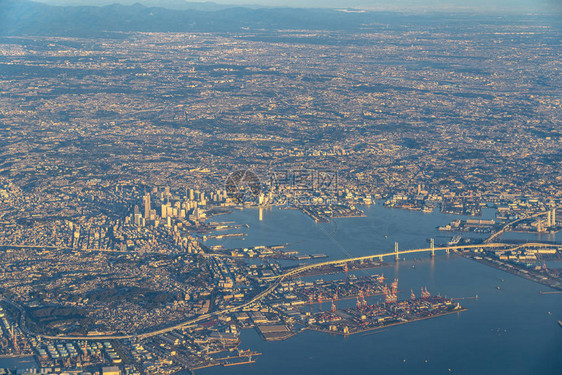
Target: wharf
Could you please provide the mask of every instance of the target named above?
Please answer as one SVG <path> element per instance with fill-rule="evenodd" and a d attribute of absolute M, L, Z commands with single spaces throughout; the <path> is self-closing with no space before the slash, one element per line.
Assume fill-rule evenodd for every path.
<path fill-rule="evenodd" d="M 340 273 L 344 273 L 346 271 L 340 266 L 329 265 L 318 268 L 311 269 L 298 274 L 296 277 L 301 278 L 299 277 L 315 276 L 336 274 Z M 358 264 L 351 263 L 348 269 L 348 272 L 352 271 L 370 269 L 386 267 L 389 265 L 384 262 L 375 261 L 377 262 L 366 262 Z"/>
<path fill-rule="evenodd" d="M 361 328 L 356 330 L 350 329 L 350 332 L 346 333 L 339 331 L 333 331 L 319 327 L 312 326 L 307 328 L 314 331 L 332 334 L 340 335 L 345 337 L 361 333 L 369 332 L 390 327 L 395 326 L 416 322 L 453 314 L 469 310 L 465 308 L 460 308 L 462 309 L 453 310 L 430 315 L 405 321 L 395 322 L 378 326 L 374 326 L 365 328 Z"/>
<path fill-rule="evenodd" d="M 498 260 L 493 261 L 486 259 L 480 255 L 477 256 L 460 252 L 456 253 L 464 257 L 509 273 L 513 274 L 555 289 L 562 291 L 562 280 L 540 274 L 538 274 L 531 270 L 526 270 L 509 263 L 505 263 Z"/>

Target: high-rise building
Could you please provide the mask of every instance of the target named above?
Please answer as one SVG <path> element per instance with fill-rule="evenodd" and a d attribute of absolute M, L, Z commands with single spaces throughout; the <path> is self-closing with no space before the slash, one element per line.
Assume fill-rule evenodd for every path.
<path fill-rule="evenodd" d="M 168 215 L 168 208 L 171 206 L 168 203 L 167 204 L 163 204 L 161 207 L 161 216 L 162 218 L 166 218 Z"/>
<path fill-rule="evenodd" d="M 134 216 L 134 221 L 135 225 L 140 226 L 142 226 L 143 225 L 142 216 L 140 213 L 136 213 Z"/>
<path fill-rule="evenodd" d="M 147 193 L 144 197 L 144 218 L 148 220 L 150 219 L 151 205 L 151 198 L 150 193 Z"/>

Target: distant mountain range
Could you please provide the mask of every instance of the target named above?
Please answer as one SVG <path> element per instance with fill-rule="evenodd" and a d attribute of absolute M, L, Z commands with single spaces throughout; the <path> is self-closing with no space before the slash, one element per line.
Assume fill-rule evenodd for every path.
<path fill-rule="evenodd" d="M 55 5 L 109 5 L 115 3 L 126 5 L 138 3 L 148 6 L 178 9 L 216 10 L 234 6 L 253 7 L 279 6 L 297 8 L 339 8 L 346 7 L 358 9 L 374 10 L 419 12 L 436 11 L 475 11 L 486 14 L 493 13 L 535 13 L 550 14 L 557 10 L 560 14 L 560 0 L 554 0 L 421 0 L 215 0 L 209 1 L 187 0 L 32 0 Z"/>
<path fill-rule="evenodd" d="M 115 4 L 103 6 L 55 6 L 30 1 L 12 0 L 0 0 L 0 35 L 91 35 L 109 31 L 184 32 L 192 31 L 205 32 L 221 32 L 254 29 L 302 28 L 311 29 L 357 29 L 362 24 L 369 22 L 369 17 L 362 13 L 346 13 L 333 10 L 311 9 L 233 7 L 214 10 L 188 9 L 173 9 L 157 7 L 148 7 L 140 4 L 126 5 Z"/>
<path fill-rule="evenodd" d="M 149 32 L 227 32 L 232 31 L 292 29 L 327 30 L 343 30 L 356 31 L 366 27 L 383 27 L 388 24 L 402 24 L 426 22 L 439 22 L 445 15 L 407 15 L 389 12 L 348 12 L 331 9 L 316 9 L 249 7 L 230 7 L 213 3 L 187 4 L 173 0 L 168 0 L 167 4 L 185 5 L 187 9 L 174 9 L 148 6 L 140 4 L 124 5 L 114 4 L 102 6 L 56 6 L 25 0 L 0 0 L 0 35 L 59 35 L 92 36 L 114 32 L 140 31 Z M 157 3 L 153 0 L 143 0 L 149 4 Z"/>
<path fill-rule="evenodd" d="M 128 5 L 140 4 L 149 7 L 154 7 L 181 10 L 192 9 L 206 11 L 213 11 L 235 7 L 254 8 L 264 8 L 264 5 L 254 5 L 250 4 L 255 0 L 248 0 L 248 3 L 240 2 L 235 5 L 224 0 L 218 0 L 221 2 L 219 3 L 208 1 L 166 0 L 30 0 L 36 2 L 43 3 L 55 6 L 106 6 L 115 4 Z"/>

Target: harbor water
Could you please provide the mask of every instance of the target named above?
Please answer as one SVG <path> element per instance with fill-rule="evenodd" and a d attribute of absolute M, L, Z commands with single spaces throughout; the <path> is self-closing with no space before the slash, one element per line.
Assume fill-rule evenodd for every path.
<path fill-rule="evenodd" d="M 308 331 L 282 342 L 263 342 L 253 330 L 243 330 L 241 348 L 256 350 L 262 353 L 253 364 L 225 368 L 217 367 L 196 371 L 200 374 L 426 374 L 562 374 L 562 330 L 556 322 L 562 319 L 562 294 L 538 294 L 550 288 L 453 254 L 437 253 L 434 260 L 424 253 L 397 263 L 388 257 L 388 267 L 360 272 L 383 273 L 388 279 L 399 278 L 399 300 L 408 298 L 412 289 L 418 296 L 420 287 L 426 287 L 433 294 L 456 298 L 469 311 L 393 327 L 368 333 L 345 337 Z M 209 241 L 209 245 L 221 244 L 227 248 L 287 244 L 287 248 L 306 254 L 324 253 L 332 259 L 393 251 L 396 240 L 400 249 L 426 248 L 429 238 L 435 238 L 435 244 L 445 243 L 458 233 L 440 232 L 436 228 L 462 216 L 404 211 L 375 205 L 364 209 L 367 217 L 336 219 L 329 223 L 316 223 L 298 210 L 282 210 L 275 208 L 265 210 L 260 221 L 257 208 L 238 211 L 214 219 L 250 225 L 242 231 L 248 234 L 243 237 Z M 516 234 L 516 238 L 537 239 L 535 235 Z M 483 212 L 484 218 L 494 218 L 493 209 Z M 477 238 L 485 235 L 464 233 L 468 237 Z"/>

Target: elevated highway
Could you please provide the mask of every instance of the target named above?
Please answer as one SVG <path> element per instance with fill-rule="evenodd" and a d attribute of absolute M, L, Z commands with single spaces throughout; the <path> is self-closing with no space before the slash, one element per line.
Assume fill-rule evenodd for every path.
<path fill-rule="evenodd" d="M 494 233 L 483 242 L 487 243 L 490 243 L 497 238 L 507 231 L 510 227 L 522 221 L 537 217 L 544 215 L 546 215 L 548 211 L 544 211 L 546 212 L 540 212 L 535 214 L 520 218 L 506 224 L 498 231 Z"/>
<path fill-rule="evenodd" d="M 260 279 L 263 281 L 270 281 L 272 284 L 244 304 L 223 310 L 205 314 L 192 318 L 172 326 L 140 334 L 109 335 L 89 336 L 70 336 L 66 335 L 54 336 L 38 334 L 33 334 L 37 337 L 46 339 L 61 340 L 88 340 L 101 341 L 106 340 L 143 339 L 170 332 L 174 330 L 181 329 L 191 325 L 222 314 L 231 313 L 242 310 L 255 304 L 273 292 L 283 281 L 306 271 L 326 266 L 335 265 L 343 265 L 347 263 L 374 260 L 381 260 L 387 257 L 393 257 L 398 258 L 402 255 L 413 254 L 428 253 L 432 255 L 437 251 L 451 251 L 473 249 L 513 248 L 518 249 L 525 246 L 538 247 L 557 247 L 561 245 L 541 243 L 529 243 L 514 247 L 510 244 L 502 243 L 489 243 L 485 244 L 464 245 L 441 247 L 434 247 L 396 251 L 351 258 L 341 259 L 307 265 L 295 268 L 282 274 Z"/>

